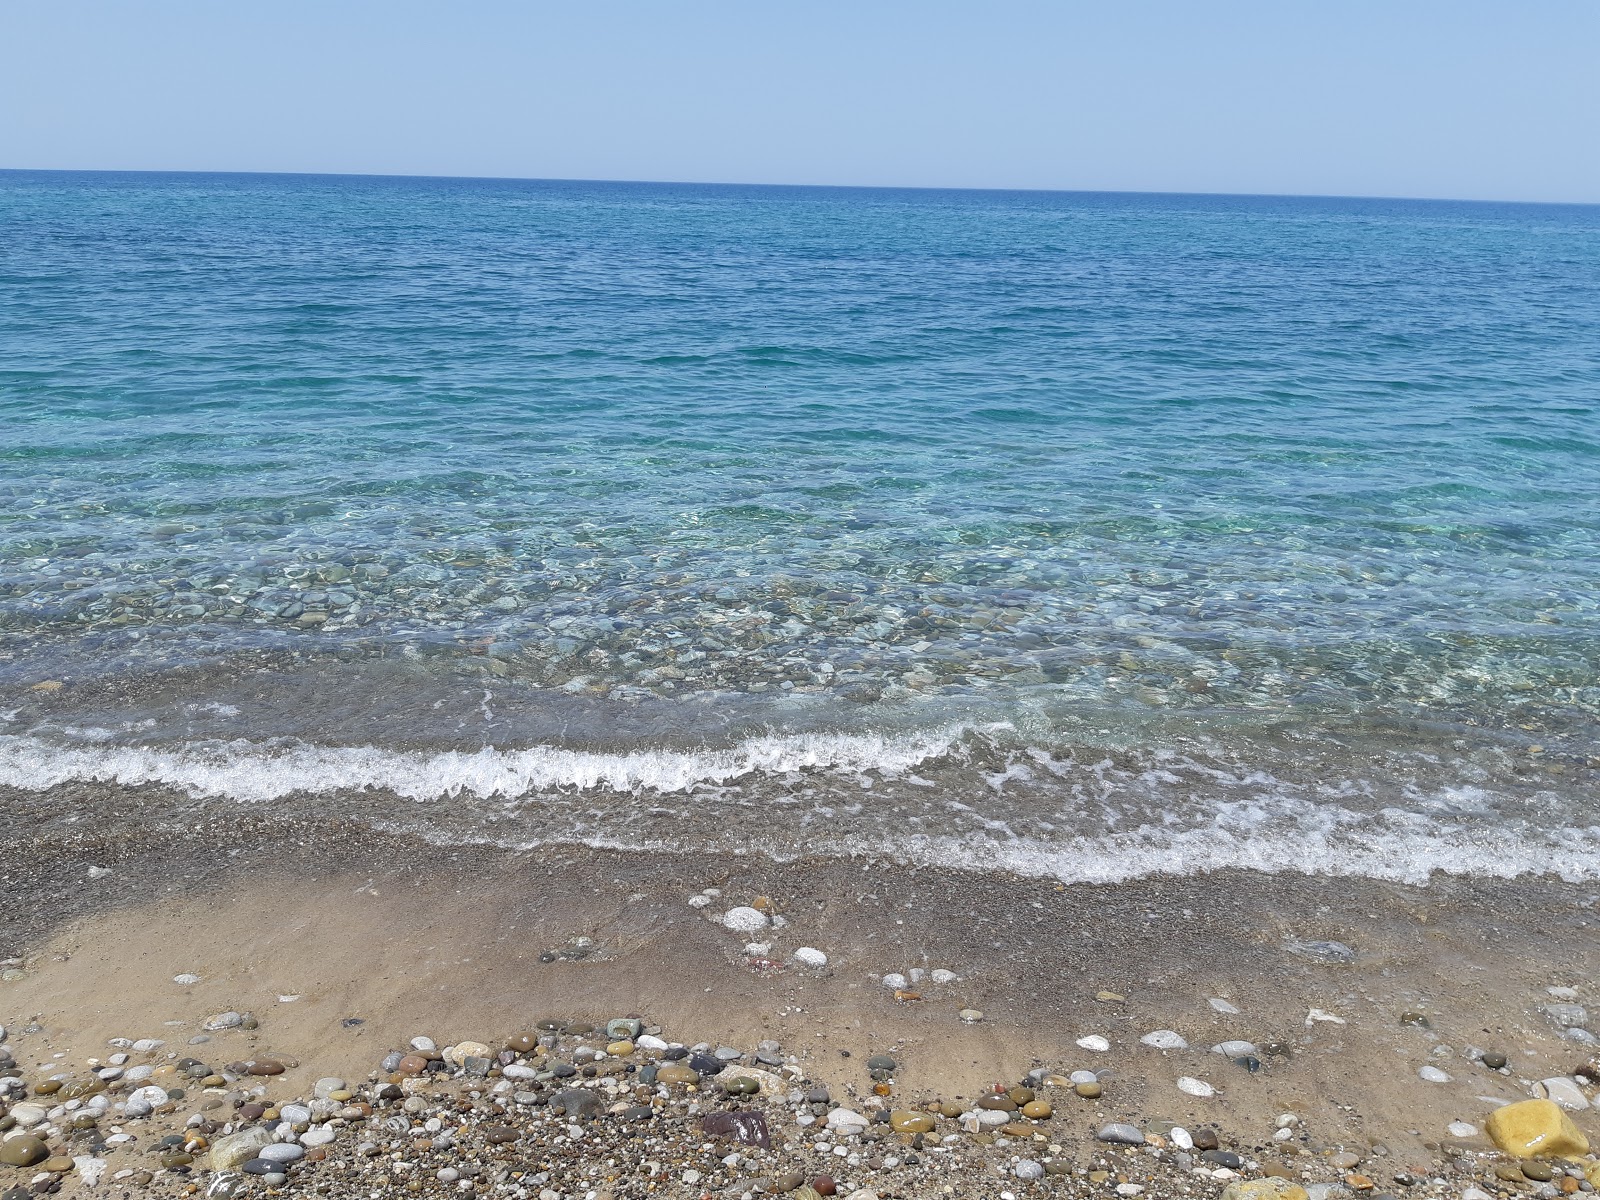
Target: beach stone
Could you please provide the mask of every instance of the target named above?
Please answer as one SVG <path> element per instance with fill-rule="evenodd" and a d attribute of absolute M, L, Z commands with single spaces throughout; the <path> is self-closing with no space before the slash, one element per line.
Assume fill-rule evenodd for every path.
<path fill-rule="evenodd" d="M 1045 1120 L 1050 1118 L 1053 1114 L 1052 1106 L 1044 1100 L 1035 1099 L 1023 1105 L 1021 1110 L 1024 1115 L 1034 1120 Z"/>
<path fill-rule="evenodd" d="M 1186 1094 L 1201 1098 L 1208 1098 L 1215 1095 L 1215 1088 L 1208 1082 L 1192 1077 L 1184 1076 L 1177 1080 L 1177 1088 Z"/>
<path fill-rule="evenodd" d="M 243 1024 L 244 1016 L 235 1010 L 215 1014 L 205 1020 L 202 1025 L 203 1029 L 209 1032 L 215 1032 L 237 1028 Z"/>
<path fill-rule="evenodd" d="M 1080 1082 L 1073 1085 L 1074 1093 L 1083 1099 L 1098 1099 L 1103 1093 L 1103 1085 L 1097 1081 L 1092 1082 Z"/>
<path fill-rule="evenodd" d="M 680 1062 L 667 1062 L 658 1068 L 656 1076 L 658 1082 L 670 1085 L 688 1085 L 697 1084 L 700 1080 L 700 1074 L 689 1066 Z"/>
<path fill-rule="evenodd" d="M 748 906 L 739 906 L 728 910 L 723 916 L 722 923 L 728 930 L 744 934 L 753 934 L 765 928 L 768 923 L 768 916 L 756 908 Z"/>
<path fill-rule="evenodd" d="M 1418 1076 L 1425 1081 L 1435 1083 L 1447 1083 L 1451 1081 L 1451 1077 L 1444 1071 L 1431 1065 L 1426 1065 L 1418 1069 Z"/>
<path fill-rule="evenodd" d="M 890 1113 L 889 1124 L 896 1132 L 914 1134 L 933 1132 L 936 1123 L 933 1115 L 923 1112 L 900 1110 Z"/>
<path fill-rule="evenodd" d="M 273 1134 L 266 1127 L 254 1126 L 224 1137 L 212 1144 L 209 1158 L 211 1169 L 218 1171 L 236 1170 L 244 1163 L 257 1157 L 259 1151 L 274 1142 Z"/>
<path fill-rule="evenodd" d="M 1485 1052 L 1481 1058 L 1482 1065 L 1491 1070 L 1499 1070 L 1507 1066 L 1508 1060 L 1506 1054 L 1495 1052 Z"/>
<path fill-rule="evenodd" d="M 313 1097 L 317 1099 L 329 1099 L 332 1093 L 346 1090 L 346 1083 L 342 1078 L 329 1076 L 320 1078 L 313 1085 Z"/>
<path fill-rule="evenodd" d="M 870 1071 L 894 1071 L 899 1066 L 893 1057 L 885 1055 L 878 1055 L 869 1058 L 866 1065 Z"/>
<path fill-rule="evenodd" d="M 473 1041 L 462 1041 L 449 1048 L 447 1059 L 451 1064 L 461 1068 L 468 1058 L 489 1058 L 492 1052 L 486 1044 Z"/>
<path fill-rule="evenodd" d="M 1110 1043 L 1108 1039 L 1099 1035 L 1089 1035 L 1077 1040 L 1076 1044 L 1081 1048 L 1096 1052 L 1105 1052 L 1110 1050 Z"/>
<path fill-rule="evenodd" d="M 1142 1036 L 1140 1040 L 1143 1044 L 1163 1050 L 1182 1050 L 1188 1047 L 1187 1041 L 1175 1031 L 1163 1029 L 1153 1031 Z"/>
<path fill-rule="evenodd" d="M 848 1134 L 853 1133 L 859 1134 L 867 1129 L 870 1123 L 868 1118 L 857 1112 L 843 1108 L 837 1108 L 830 1111 L 825 1123 L 829 1129 Z"/>
<path fill-rule="evenodd" d="M 549 1106 L 552 1111 L 579 1120 L 588 1120 L 599 1114 L 600 1099 L 594 1092 L 581 1088 L 568 1088 L 555 1093 L 549 1101 Z"/>
<path fill-rule="evenodd" d="M 1045 1172 L 1044 1165 L 1037 1161 L 1028 1159 L 1020 1159 L 1014 1166 L 1013 1171 L 1017 1178 L 1025 1180 L 1034 1180 L 1042 1178 Z"/>
<path fill-rule="evenodd" d="M 1520 1158 L 1531 1158 L 1540 1156 L 1563 1157 L 1587 1154 L 1589 1141 L 1556 1102 L 1546 1099 L 1533 1099 L 1504 1106 L 1491 1112 L 1485 1123 L 1485 1132 L 1502 1152 Z"/>
<path fill-rule="evenodd" d="M 86 1187 L 92 1188 L 98 1185 L 104 1175 L 108 1165 L 105 1159 L 87 1155 L 79 1155 L 74 1157 L 72 1161 L 80 1179 Z"/>
<path fill-rule="evenodd" d="M 1212 1047 L 1212 1051 L 1230 1058 L 1256 1055 L 1258 1051 L 1255 1044 L 1246 1040 L 1234 1039 L 1221 1042 Z"/>
<path fill-rule="evenodd" d="M 828 957 L 822 950 L 812 947 L 800 947 L 794 951 L 793 958 L 802 965 L 814 969 L 820 969 L 827 966 Z"/>
<path fill-rule="evenodd" d="M 408 1054 L 401 1057 L 396 1066 L 396 1072 L 403 1075 L 416 1076 L 422 1074 L 427 1068 L 429 1060 L 421 1054 Z"/>
<path fill-rule="evenodd" d="M 0 1143 L 0 1163 L 16 1167 L 32 1167 L 44 1161 L 49 1157 L 49 1151 L 45 1142 L 31 1135 L 23 1134 L 8 1139 Z"/>
<path fill-rule="evenodd" d="M 1554 1170 L 1550 1164 L 1533 1159 L 1527 1159 L 1518 1164 L 1519 1172 L 1525 1179 L 1537 1182 L 1550 1182 L 1554 1176 Z"/>
<path fill-rule="evenodd" d="M 19 1127 L 30 1128 L 42 1124 L 46 1119 L 48 1110 L 44 1106 L 27 1102 L 14 1105 L 9 1111 L 10 1116 Z"/>
<path fill-rule="evenodd" d="M 701 1122 L 702 1131 L 708 1135 L 743 1145 L 757 1146 L 763 1149 L 771 1149 L 770 1135 L 764 1114 L 757 1112 L 719 1112 L 705 1115 Z"/>
<path fill-rule="evenodd" d="M 276 1142 L 260 1149 L 257 1157 L 264 1160 L 280 1163 L 289 1163 L 297 1161 L 304 1157 L 305 1151 L 303 1147 L 291 1142 Z"/>
<path fill-rule="evenodd" d="M 969 1008 L 964 1008 L 958 1012 L 958 1018 L 965 1023 L 976 1023 L 981 1021 L 984 1015 L 981 1010 Z"/>
<path fill-rule="evenodd" d="M 1571 1111 L 1581 1111 L 1590 1107 L 1588 1099 L 1572 1079 L 1565 1077 L 1553 1077 L 1539 1081 L 1535 1086 L 1536 1095 L 1542 1092 L 1543 1097 L 1553 1101 L 1564 1109 Z"/>
<path fill-rule="evenodd" d="M 1109 1123 L 1101 1127 L 1096 1134 L 1097 1139 L 1104 1142 L 1133 1145 L 1143 1145 L 1145 1141 L 1143 1133 L 1134 1126 L 1123 1123 Z"/>
<path fill-rule="evenodd" d="M 632 1041 L 638 1038 L 643 1031 L 644 1026 L 642 1020 L 635 1018 L 616 1018 L 607 1022 L 605 1029 L 606 1036 L 615 1040 L 627 1040 Z"/>
<path fill-rule="evenodd" d="M 1304 1188 L 1289 1180 L 1274 1176 L 1261 1179 L 1232 1181 L 1222 1192 L 1221 1200 L 1308 1200 L 1308 1194 Z"/>

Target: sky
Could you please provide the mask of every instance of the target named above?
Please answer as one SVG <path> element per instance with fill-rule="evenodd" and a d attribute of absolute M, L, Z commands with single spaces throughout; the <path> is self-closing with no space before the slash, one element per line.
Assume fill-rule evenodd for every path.
<path fill-rule="evenodd" d="M 1600 202 L 1600 0 L 671 0 L 0 0 L 0 168 L 219 170 L 908 186 L 1310 194 Z"/>

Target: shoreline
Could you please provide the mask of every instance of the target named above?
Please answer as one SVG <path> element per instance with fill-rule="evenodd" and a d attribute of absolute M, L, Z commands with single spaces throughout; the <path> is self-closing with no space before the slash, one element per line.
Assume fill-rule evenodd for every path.
<path fill-rule="evenodd" d="M 1290 1169 L 1302 1184 L 1340 1182 L 1324 1169 L 1333 1156 L 1355 1154 L 1378 1187 L 1400 1194 L 1434 1194 L 1394 1182 L 1469 1163 L 1477 1179 L 1505 1160 L 1482 1135 L 1456 1137 L 1463 1121 L 1479 1130 L 1495 1102 L 1526 1099 L 1542 1079 L 1565 1077 L 1594 1054 L 1550 1016 L 1551 988 L 1585 989 L 1597 966 L 1591 890 L 1549 878 L 1485 882 L 1440 877 L 1431 887 L 1245 872 L 1069 887 L 1038 879 L 825 858 L 782 863 L 745 857 L 604 851 L 570 845 L 517 854 L 373 834 L 353 823 L 312 826 L 237 811 L 189 829 L 102 827 L 96 836 L 30 838 L 14 819 L 0 849 L 17 870 L 3 953 L 21 959 L 21 977 L 0 981 L 0 1005 L 12 1052 L 80 1067 L 115 1038 L 184 1040 L 218 1012 L 254 1013 L 258 1031 L 215 1033 L 231 1061 L 272 1054 L 294 1064 L 266 1083 L 270 1099 L 304 1097 L 326 1075 L 383 1087 L 382 1058 L 420 1036 L 495 1046 L 544 1019 L 598 1024 L 635 1013 L 673 1039 L 754 1052 L 773 1041 L 807 1085 L 832 1088 L 835 1104 L 874 1104 L 864 1060 L 881 1053 L 897 1058 L 892 1103 L 970 1103 L 994 1086 L 1085 1070 L 1107 1072 L 1096 1100 L 1055 1089 L 1045 1148 L 1079 1168 L 1112 1151 L 1094 1135 L 1108 1122 L 1213 1128 L 1248 1161 Z M 937 1132 L 980 1174 L 996 1152 L 950 1118 L 936 1117 Z M 786 924 L 744 934 L 724 927 L 721 914 L 759 900 Z M 1220 1187 L 1161 1159 L 1151 1196 Z M 1308 1155 L 1278 1153 L 1275 1121 L 1289 1112 L 1306 1132 Z M 1209 1048 L 1231 1039 L 1254 1043 L 1254 1071 Z M 1177 1031 L 1188 1048 L 1164 1051 L 1140 1040 L 1159 1030 Z M 801 946 L 823 950 L 826 967 L 805 967 L 793 957 Z M 1178 1079 L 1199 1079 L 1215 1090 L 1203 1098 L 1178 1090 Z M 1484 1068 L 1481 1053 L 1508 1055 L 1506 1074 Z M 1053 1186 L 1014 1178 L 994 1189 Z M 1116 1194 L 1075 1175 L 1085 1194 Z M 1450 1077 L 1442 1084 L 1418 1075 L 1430 1066 Z M 1600 1141 L 1592 1113 L 1574 1115 Z M 1106 1052 L 1078 1045 L 1104 1036 Z M 1285 1044 L 1286 1059 L 1258 1049 Z"/>

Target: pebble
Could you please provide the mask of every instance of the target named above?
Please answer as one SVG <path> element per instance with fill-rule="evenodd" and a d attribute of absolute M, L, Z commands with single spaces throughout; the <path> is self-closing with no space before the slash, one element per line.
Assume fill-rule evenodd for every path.
<path fill-rule="evenodd" d="M 1163 1050 L 1182 1050 L 1188 1047 L 1187 1041 L 1180 1035 L 1174 1031 L 1166 1029 L 1159 1029 L 1143 1035 L 1140 1040 L 1143 1044 Z"/>
<path fill-rule="evenodd" d="M 1571 1111 L 1581 1111 L 1590 1107 L 1589 1101 L 1582 1091 L 1572 1079 L 1565 1077 L 1551 1077 L 1535 1083 L 1533 1090 L 1535 1094 L 1553 1101 L 1562 1108 Z"/>
<path fill-rule="evenodd" d="M 768 916 L 758 909 L 750 906 L 738 906 L 728 910 L 723 916 L 722 923 L 727 930 L 747 934 L 758 932 L 768 925 Z"/>
<path fill-rule="evenodd" d="M 172 982 L 181 986 L 192 986 L 201 982 L 201 977 L 192 973 L 182 973 L 173 977 Z"/>
<path fill-rule="evenodd" d="M 1230 1058 L 1234 1058 L 1257 1055 L 1258 1050 L 1255 1044 L 1248 1041 L 1235 1039 L 1224 1041 L 1213 1046 L 1212 1051 Z"/>
<path fill-rule="evenodd" d="M 1178 1089 L 1188 1095 L 1203 1098 L 1213 1097 L 1216 1093 L 1214 1086 L 1203 1080 L 1185 1075 L 1177 1080 Z"/>
<path fill-rule="evenodd" d="M 1211 997 L 1208 1001 L 1211 1008 L 1216 1012 L 1227 1015 L 1237 1015 L 1240 1011 L 1237 1007 L 1225 999 L 1218 997 Z"/>
<path fill-rule="evenodd" d="M 1454 1121 L 1449 1124 L 1447 1128 L 1451 1136 L 1458 1138 L 1466 1138 L 1474 1136 L 1478 1133 L 1477 1127 L 1470 1123 L 1462 1121 Z"/>
<path fill-rule="evenodd" d="M 203 1029 L 209 1032 L 216 1032 L 240 1027 L 244 1021 L 243 1015 L 236 1011 L 228 1011 L 215 1014 L 205 1020 L 202 1025 Z"/>
<path fill-rule="evenodd" d="M 1431 1065 L 1425 1065 L 1418 1070 L 1418 1076 L 1425 1081 L 1435 1083 L 1447 1083 L 1452 1079 L 1447 1073 L 1440 1069 Z"/>
<path fill-rule="evenodd" d="M 1104 1142 L 1134 1145 L 1143 1145 L 1145 1141 L 1143 1133 L 1135 1127 L 1124 1123 L 1109 1123 L 1101 1127 L 1096 1134 L 1097 1139 Z"/>
<path fill-rule="evenodd" d="M 802 965 L 814 969 L 820 969 L 826 966 L 829 960 L 827 955 L 821 950 L 811 947 L 800 947 L 794 951 L 793 958 Z"/>
<path fill-rule="evenodd" d="M 1029 1159 L 1019 1159 L 1012 1170 L 1017 1178 L 1025 1180 L 1036 1180 L 1042 1178 L 1045 1172 L 1043 1164 L 1037 1161 Z"/>
<path fill-rule="evenodd" d="M 1089 1035 L 1076 1040 L 1076 1045 L 1081 1048 L 1095 1052 L 1105 1052 L 1110 1050 L 1110 1043 L 1108 1039 L 1100 1035 Z"/>
<path fill-rule="evenodd" d="M 965 1023 L 975 1023 L 981 1021 L 984 1015 L 981 1010 L 969 1008 L 963 1008 L 958 1014 L 959 1019 Z"/>

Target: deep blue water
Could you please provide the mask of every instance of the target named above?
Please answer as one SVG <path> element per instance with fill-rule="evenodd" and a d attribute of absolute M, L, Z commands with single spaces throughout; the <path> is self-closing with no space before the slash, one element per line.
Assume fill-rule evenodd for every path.
<path fill-rule="evenodd" d="M 1586 827 L 1600 703 L 1600 208 L 1385 200 L 842 189 L 385 178 L 0 172 L 0 670 L 18 779 L 61 744 L 190 746 L 227 736 L 339 745 L 602 749 L 627 757 L 669 744 L 727 748 L 756 732 L 861 735 L 1011 725 L 1005 748 L 960 749 L 987 772 L 1038 784 L 1040 754 L 1153 756 L 1197 754 L 1243 777 L 1268 761 L 1277 787 L 1299 761 L 1370 763 L 1375 736 L 1398 758 L 1351 786 L 1391 808 L 1444 774 L 1505 820 Z M 719 781 L 795 765 L 728 766 Z"/>

